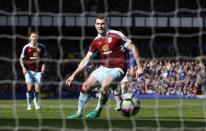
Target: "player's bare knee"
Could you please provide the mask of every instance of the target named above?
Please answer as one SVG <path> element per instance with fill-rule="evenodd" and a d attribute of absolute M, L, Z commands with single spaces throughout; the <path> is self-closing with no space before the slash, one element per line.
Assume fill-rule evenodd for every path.
<path fill-rule="evenodd" d="M 35 92 L 40 92 L 40 88 L 39 84 L 35 84 Z"/>
<path fill-rule="evenodd" d="M 105 89 L 104 92 L 106 95 L 109 91 L 109 85 L 104 85 L 106 86 L 103 85 L 100 87 Z"/>
<path fill-rule="evenodd" d="M 112 85 L 105 83 L 103 83 L 101 87 L 104 88 L 110 87 Z"/>
<path fill-rule="evenodd" d="M 87 83 L 85 83 L 87 82 L 83 83 L 82 90 L 83 88 L 84 92 L 88 92 L 90 90 L 91 86 Z"/>
<path fill-rule="evenodd" d="M 32 92 L 32 90 L 33 89 L 29 88 L 28 87 L 27 92 L 31 93 L 29 92 Z"/>
<path fill-rule="evenodd" d="M 27 92 L 32 92 L 33 90 L 32 86 L 27 86 Z"/>

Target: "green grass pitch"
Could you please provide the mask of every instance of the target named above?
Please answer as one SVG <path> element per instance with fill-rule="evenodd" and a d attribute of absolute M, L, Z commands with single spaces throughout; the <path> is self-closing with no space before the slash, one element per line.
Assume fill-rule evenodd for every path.
<path fill-rule="evenodd" d="M 92 120 L 84 119 L 86 118 L 75 120 L 65 120 L 66 115 L 76 112 L 77 104 L 77 99 L 42 99 L 41 102 L 42 108 L 38 111 L 34 110 L 28 111 L 26 109 L 26 100 L 0 100 L 0 130 L 4 131 L 17 129 L 22 130 L 50 130 L 73 129 L 97 129 L 108 130 L 110 127 L 113 130 L 121 130 L 119 129 L 128 130 L 144 130 L 144 131 L 157 129 L 162 130 L 172 129 L 173 130 L 189 130 L 193 131 L 197 130 L 199 131 L 206 130 L 206 100 L 202 99 L 152 99 L 148 99 L 141 100 L 141 108 L 138 114 L 133 117 L 127 118 L 122 116 L 116 111 L 114 111 L 115 104 L 115 100 L 109 100 L 102 113 L 100 118 Z M 87 105 L 84 115 L 95 108 L 98 99 L 91 99 Z"/>

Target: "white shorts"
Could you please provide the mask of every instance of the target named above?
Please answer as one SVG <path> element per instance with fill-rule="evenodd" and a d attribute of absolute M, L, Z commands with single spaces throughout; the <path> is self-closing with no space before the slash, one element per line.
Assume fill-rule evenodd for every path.
<path fill-rule="evenodd" d="M 105 77 L 110 76 L 112 76 L 114 81 L 120 81 L 124 75 L 124 73 L 122 69 L 120 68 L 110 68 L 102 66 L 101 66 L 98 68 L 93 72 L 92 73 L 91 75 L 95 77 L 98 83 L 99 82 L 101 85 L 102 83 L 105 78 Z"/>
<path fill-rule="evenodd" d="M 41 84 L 42 80 L 42 73 L 40 72 L 35 72 L 30 70 L 29 69 L 25 75 L 25 82 L 28 84 Z"/>

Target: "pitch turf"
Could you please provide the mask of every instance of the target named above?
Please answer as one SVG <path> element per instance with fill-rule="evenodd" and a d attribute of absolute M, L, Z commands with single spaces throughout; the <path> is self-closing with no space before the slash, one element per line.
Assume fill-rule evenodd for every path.
<path fill-rule="evenodd" d="M 206 100 L 200 99 L 179 99 L 169 100 L 157 99 L 141 100 L 141 108 L 139 112 L 136 116 L 129 118 L 124 117 L 120 115 L 117 111 L 114 111 L 115 104 L 115 100 L 110 100 L 105 107 L 100 118 L 93 120 L 82 119 L 76 120 L 65 120 L 66 115 L 76 112 L 77 100 L 69 99 L 56 99 L 48 100 L 44 99 L 41 101 L 42 105 L 41 110 L 37 111 L 33 109 L 34 110 L 28 111 L 26 109 L 26 100 L 0 100 L 0 130 L 16 130 L 14 129 L 23 130 L 48 130 L 75 129 L 96 130 L 97 128 L 103 130 L 108 130 L 109 128 L 113 130 L 142 130 L 146 131 L 151 130 L 184 130 L 199 131 L 206 130 Z M 88 104 L 86 109 L 85 114 L 94 109 L 96 105 L 97 99 L 92 99 Z"/>

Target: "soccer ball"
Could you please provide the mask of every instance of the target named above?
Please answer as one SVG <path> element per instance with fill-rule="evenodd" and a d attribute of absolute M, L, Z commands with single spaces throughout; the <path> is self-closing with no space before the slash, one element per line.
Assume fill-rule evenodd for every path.
<path fill-rule="evenodd" d="M 123 93 L 121 104 L 120 111 L 119 111 L 121 115 L 128 117 L 133 116 L 139 112 L 140 108 L 140 101 L 131 93 L 125 93 L 124 95 Z"/>

